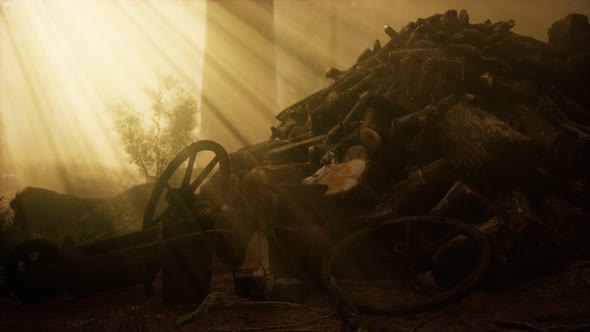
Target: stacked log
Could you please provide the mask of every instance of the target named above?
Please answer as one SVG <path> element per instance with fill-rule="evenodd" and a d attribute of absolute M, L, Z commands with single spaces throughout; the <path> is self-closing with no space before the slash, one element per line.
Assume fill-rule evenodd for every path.
<path fill-rule="evenodd" d="M 306 171 L 318 172 L 303 179 L 304 171 L 291 181 L 329 185 L 325 197 L 340 199 L 348 205 L 357 200 L 364 210 L 388 204 L 394 215 L 425 214 L 444 215 L 463 219 L 476 225 L 490 236 L 505 265 L 515 266 L 524 262 L 543 262 L 543 246 L 572 247 L 571 239 L 554 234 L 572 234 L 570 225 L 582 223 L 583 236 L 576 234 L 575 245 L 589 247 L 579 239 L 590 234 L 580 216 L 587 215 L 590 201 L 590 96 L 586 93 L 590 82 L 590 25 L 586 16 L 575 13 L 553 24 L 549 31 L 549 44 L 513 33 L 514 21 L 471 23 L 467 11 L 449 11 L 408 23 L 400 32 L 385 24 L 386 42 L 375 42 L 373 48 L 366 48 L 351 67 L 345 70 L 330 68 L 325 76 L 334 81 L 327 87 L 297 102 L 276 115 L 281 124 L 272 128 L 272 140 L 240 149 L 255 157 L 260 165 L 297 165 Z M 562 216 L 574 215 L 571 220 L 560 220 Z M 369 195 L 368 199 L 357 199 L 360 195 Z"/>

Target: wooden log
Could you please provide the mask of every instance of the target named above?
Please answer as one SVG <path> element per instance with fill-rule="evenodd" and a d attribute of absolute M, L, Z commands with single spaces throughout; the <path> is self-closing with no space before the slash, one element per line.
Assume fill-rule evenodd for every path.
<path fill-rule="evenodd" d="M 393 119 L 401 117 L 408 114 L 408 110 L 404 108 L 387 96 L 379 94 L 372 94 L 367 102 L 367 106 L 368 106 L 364 121 L 367 126 L 367 116 L 370 115 L 374 124 L 369 126 L 378 130 L 380 134 L 386 138 Z"/>
<path fill-rule="evenodd" d="M 384 26 L 384 32 L 392 39 L 396 38 L 398 34 L 392 27 L 386 24 Z"/>
<path fill-rule="evenodd" d="M 357 59 L 357 63 L 363 62 L 364 61 L 372 57 L 374 53 L 373 52 L 371 49 L 367 48 L 359 55 L 359 56 Z"/>
<path fill-rule="evenodd" d="M 369 155 L 367 150 L 364 146 L 360 145 L 354 145 L 350 147 L 349 147 L 344 158 L 344 162 L 350 161 L 356 159 L 367 160 L 369 159 Z"/>
<path fill-rule="evenodd" d="M 482 50 L 477 47 L 469 44 L 453 43 L 449 43 L 444 46 L 448 50 L 453 54 L 466 55 L 466 56 L 475 57 L 480 57 L 482 54 Z"/>
<path fill-rule="evenodd" d="M 299 125 L 299 121 L 296 120 L 291 118 L 288 118 L 287 120 L 283 122 L 277 127 L 271 126 L 271 139 L 279 139 L 284 140 L 288 139 L 288 137 L 290 133 L 293 128 Z"/>
<path fill-rule="evenodd" d="M 570 14 L 564 18 L 555 22 L 548 30 L 549 38 L 549 44 L 563 52 L 572 54 L 590 51 L 590 24 L 586 15 L 579 14 Z"/>
<path fill-rule="evenodd" d="M 319 135 L 293 143 L 289 143 L 268 151 L 267 155 L 269 162 L 273 164 L 277 164 L 295 162 L 306 162 L 308 158 L 307 150 L 309 146 L 317 144 L 325 140 L 325 135 Z"/>
<path fill-rule="evenodd" d="M 464 62 L 454 59 L 448 59 L 444 57 L 436 58 L 419 58 L 410 56 L 400 60 L 399 69 L 399 83 L 403 92 L 398 94 L 398 100 L 396 100 L 399 104 L 411 110 L 418 110 L 448 95 L 457 93 L 461 86 L 464 75 Z"/>
<path fill-rule="evenodd" d="M 289 131 L 288 137 L 287 135 L 288 140 L 292 142 L 295 141 L 301 140 L 309 137 L 314 135 L 310 132 L 310 126 L 307 124 L 303 124 L 305 125 L 295 126 Z"/>
<path fill-rule="evenodd" d="M 461 37 L 461 41 L 468 44 L 475 45 L 483 45 L 486 41 L 489 35 L 488 35 L 487 31 L 476 28 L 473 24 L 468 28 L 459 29 L 457 32 Z M 491 27 L 487 27 L 485 28 L 491 32 Z"/>
<path fill-rule="evenodd" d="M 535 213 L 528 198 L 524 193 L 517 191 L 511 191 L 496 202 L 496 214 L 500 216 L 505 222 L 507 228 L 514 237 L 524 233 L 539 230 L 542 228 L 543 223 L 539 217 Z"/>
<path fill-rule="evenodd" d="M 349 123 L 355 119 L 359 119 L 360 118 L 360 114 L 363 109 L 369 100 L 369 98 L 373 95 L 374 95 L 372 92 L 366 91 L 362 93 L 361 93 L 356 103 L 355 104 L 342 121 L 343 124 Z"/>
<path fill-rule="evenodd" d="M 287 140 L 276 139 L 272 139 L 267 141 L 262 142 L 252 145 L 240 148 L 238 151 L 246 151 L 252 154 L 259 162 L 263 162 L 266 160 L 267 156 L 266 156 L 268 152 L 279 147 L 289 144 Z"/>
<path fill-rule="evenodd" d="M 433 206 L 443 198 L 448 189 L 456 180 L 458 175 L 451 163 L 444 159 L 439 159 L 409 174 L 406 179 L 402 180 L 394 186 L 391 202 L 396 215 L 400 216 L 404 215 L 425 214 L 432 210 Z"/>
<path fill-rule="evenodd" d="M 484 23 L 480 23 L 472 24 L 469 25 L 469 28 L 477 30 L 481 32 L 486 33 L 488 34 L 492 32 L 492 23 L 488 18 Z"/>
<path fill-rule="evenodd" d="M 345 91 L 337 95 L 336 97 L 312 110 L 310 114 L 311 120 L 311 131 L 317 134 L 326 132 L 330 128 L 337 124 L 341 120 L 344 115 L 343 110 L 349 109 L 351 104 L 359 97 L 357 97 L 363 90 L 371 89 L 375 82 L 375 78 L 382 74 L 382 69 L 386 66 L 380 66 L 372 70 L 370 74 L 366 76 L 360 81 Z"/>
<path fill-rule="evenodd" d="M 387 117 L 387 112 L 385 115 L 381 112 L 376 112 L 373 108 L 369 107 L 365 112 L 365 116 L 360 129 L 360 141 L 362 145 L 366 147 L 369 151 L 374 152 L 378 151 L 381 148 L 383 139 L 382 135 L 391 121 L 391 117 Z"/>
<path fill-rule="evenodd" d="M 542 271 L 546 270 L 550 263 L 555 258 L 551 248 L 550 239 L 547 227 L 544 223 L 534 211 L 526 194 L 518 191 L 511 191 L 497 201 L 496 206 L 497 213 L 504 222 L 502 235 L 499 239 L 499 243 L 505 250 L 506 258 L 509 265 L 509 271 L 512 275 L 512 279 L 516 279 L 527 276 L 535 275 Z"/>
<path fill-rule="evenodd" d="M 450 95 L 423 109 L 395 119 L 391 123 L 388 140 L 386 146 L 389 155 L 393 158 L 391 166 L 392 173 L 397 174 L 405 167 L 413 165 L 424 165 L 442 157 L 442 152 L 440 146 L 437 142 L 439 141 L 438 134 L 436 130 L 437 124 L 441 117 L 447 109 L 456 103 L 457 99 L 454 95 Z"/>
<path fill-rule="evenodd" d="M 431 58 L 437 58 L 444 57 L 445 53 L 444 50 L 437 48 L 433 49 L 397 49 L 393 50 L 388 53 L 388 63 L 394 66 L 394 68 L 398 68 L 401 60 L 408 57 L 412 57 L 424 59 Z"/>
<path fill-rule="evenodd" d="M 480 77 L 480 82 L 484 88 L 483 92 L 490 96 L 494 96 L 496 98 L 500 97 L 504 100 L 509 100 L 519 102 L 525 102 L 532 103 L 538 100 L 539 96 L 534 90 L 534 82 L 522 80 L 511 80 L 496 74 L 486 73 Z"/>
<path fill-rule="evenodd" d="M 277 165 L 266 165 L 261 167 L 268 179 L 269 183 L 274 184 L 300 184 L 303 179 L 312 175 L 319 167 L 317 164 L 315 165 L 308 162 L 302 162 L 300 163 L 293 163 Z"/>
<path fill-rule="evenodd" d="M 382 48 L 381 43 L 378 39 L 376 40 L 375 41 L 373 47 L 373 51 L 372 49 L 373 54 L 376 54 L 381 51 Z"/>
<path fill-rule="evenodd" d="M 324 144 L 315 144 L 317 145 L 313 145 L 308 148 L 308 159 L 311 164 L 321 164 L 321 160 L 324 155 L 328 152 L 330 151 L 330 147 L 328 145 Z"/>
<path fill-rule="evenodd" d="M 418 39 L 412 44 L 412 48 L 416 48 L 418 49 L 422 48 L 429 49 L 437 48 L 441 48 L 444 47 L 440 43 L 433 41 L 429 39 Z"/>
<path fill-rule="evenodd" d="M 469 24 L 469 17 L 468 13 L 465 9 L 461 9 L 458 16 L 458 25 L 461 26 L 468 26 Z"/>
<path fill-rule="evenodd" d="M 286 121 L 294 113 L 301 112 L 301 106 L 306 105 L 310 105 L 310 107 L 315 107 L 315 105 L 319 103 L 326 97 L 330 90 L 331 90 L 332 86 L 331 86 L 318 91 L 307 97 L 298 101 L 277 114 L 275 118 L 280 121 Z"/>
<path fill-rule="evenodd" d="M 459 19 L 458 14 L 456 10 L 452 9 L 453 10 L 448 10 L 441 16 L 440 20 L 441 26 L 440 28 L 444 30 L 452 30 L 456 29 L 459 24 Z"/>
<path fill-rule="evenodd" d="M 411 34 L 407 40 L 405 46 L 405 48 L 409 49 L 410 48 L 414 48 L 414 43 L 418 40 L 426 38 L 426 29 L 423 25 L 419 25 Z"/>
<path fill-rule="evenodd" d="M 493 213 L 491 203 L 480 194 L 468 186 L 460 182 L 456 182 L 436 206 L 431 210 L 431 214 L 441 216 L 449 217 L 473 224 L 477 224 L 487 220 L 493 216 Z"/>
<path fill-rule="evenodd" d="M 374 129 L 368 126 L 363 125 L 360 129 L 360 142 L 370 151 L 374 152 L 380 149 L 382 145 L 382 138 L 380 134 Z"/>
<path fill-rule="evenodd" d="M 331 67 L 326 70 L 325 77 L 327 78 L 336 80 L 343 74 L 342 71 L 332 67 Z"/>
<path fill-rule="evenodd" d="M 365 185 L 367 170 L 368 172 L 368 164 L 367 160 L 357 159 L 339 164 L 324 166 L 311 176 L 303 180 L 303 184 L 323 184 L 328 186 L 328 189 L 325 194 L 326 197 L 331 197 L 350 198 L 358 193 L 362 186 Z"/>
<path fill-rule="evenodd" d="M 355 145 L 361 144 L 360 139 L 361 122 L 356 122 L 349 126 L 350 131 L 347 133 L 332 147 L 331 152 L 337 161 L 343 160 L 345 154 L 349 147 Z"/>
<path fill-rule="evenodd" d="M 243 150 L 229 153 L 230 158 L 232 167 L 232 171 L 250 170 L 260 165 L 260 162 L 248 151 Z"/>

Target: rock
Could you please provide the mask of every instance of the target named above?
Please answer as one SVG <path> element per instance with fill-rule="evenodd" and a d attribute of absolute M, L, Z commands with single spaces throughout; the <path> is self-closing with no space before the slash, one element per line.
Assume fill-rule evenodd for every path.
<path fill-rule="evenodd" d="M 92 242 L 141 230 L 143 223 L 143 216 L 149 199 L 154 188 L 154 184 L 143 184 L 131 188 L 117 195 L 103 200 L 90 211 L 79 218 L 79 224 L 76 229 L 76 234 L 71 234 L 73 238 L 76 242 Z M 164 200 L 159 203 L 163 204 Z"/>
<path fill-rule="evenodd" d="M 575 54 L 590 51 L 590 24 L 586 15 L 579 14 L 575 14 L 570 14 L 564 18 L 552 24 L 548 31 L 549 39 L 549 44 L 561 51 L 570 54 Z"/>
<path fill-rule="evenodd" d="M 9 203 L 14 212 L 14 228 L 21 229 L 28 234 L 37 234 L 55 242 L 61 242 L 62 238 L 67 235 L 72 235 L 76 241 L 104 232 L 108 232 L 114 226 L 111 224 L 105 225 L 87 225 L 88 229 L 79 221 L 83 216 L 93 210 L 102 201 L 98 199 L 83 199 L 73 196 L 59 193 L 45 189 L 32 187 L 28 187 L 19 194 Z M 104 229 L 92 229 L 99 226 Z"/>

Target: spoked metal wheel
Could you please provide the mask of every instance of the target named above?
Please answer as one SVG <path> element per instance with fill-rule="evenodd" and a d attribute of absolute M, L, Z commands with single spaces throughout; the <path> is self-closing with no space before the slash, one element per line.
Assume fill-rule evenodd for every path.
<path fill-rule="evenodd" d="M 383 312 L 391 314 L 407 314 L 430 310 L 440 305 L 456 299 L 470 291 L 478 282 L 485 272 L 490 262 L 490 248 L 486 237 L 472 226 L 452 219 L 428 216 L 415 216 L 389 220 L 355 231 L 337 244 L 324 265 L 324 275 L 328 290 L 348 307 L 360 312 Z"/>
<path fill-rule="evenodd" d="M 184 149 L 170 162 L 157 181 L 145 211 L 143 225 L 144 229 L 155 226 L 161 223 L 168 223 L 194 217 L 196 210 L 203 209 L 220 209 L 223 204 L 225 194 L 229 185 L 229 180 L 231 172 L 230 159 L 225 149 L 214 141 L 202 140 L 188 146 Z"/>
<path fill-rule="evenodd" d="M 35 239 L 26 242 L 14 248 L 5 261 L 4 270 L 5 278 L 9 289 L 23 302 L 32 302 L 50 299 L 63 293 L 64 288 L 63 280 L 53 279 L 46 276 L 38 272 L 38 268 L 48 265 L 63 262 L 58 247 L 53 242 L 42 239 Z M 63 279 L 66 274 L 61 276 Z"/>

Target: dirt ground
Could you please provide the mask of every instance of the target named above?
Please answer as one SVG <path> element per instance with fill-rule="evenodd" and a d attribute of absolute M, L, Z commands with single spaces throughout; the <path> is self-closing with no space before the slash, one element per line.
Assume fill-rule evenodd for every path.
<path fill-rule="evenodd" d="M 489 291 L 474 291 L 458 302 L 430 312 L 402 317 L 372 316 L 358 316 L 349 318 L 364 328 L 356 331 L 515 331 L 519 329 L 503 327 L 498 321 L 517 322 L 527 322 L 539 328 L 565 326 L 555 331 L 590 331 L 590 295 L 590 261 L 572 263 L 564 272 L 522 282 L 509 289 Z M 175 323 L 178 318 L 192 311 L 197 307 L 165 308 L 161 303 L 161 290 L 156 279 L 156 295 L 149 299 L 145 297 L 141 286 L 95 294 L 83 299 L 75 299 L 66 295 L 49 303 L 24 305 L 11 298 L 0 299 L 0 331 L 176 331 Z M 319 293 L 308 297 L 307 301 L 301 306 L 254 303 L 241 300 L 234 296 L 231 273 L 215 272 L 212 290 L 220 294 L 212 310 L 181 327 L 181 331 L 344 331 L 341 319 L 331 313 L 331 302 L 328 296 Z M 535 331 L 529 326 L 528 331 Z M 522 326 L 520 330 L 527 330 Z"/>

